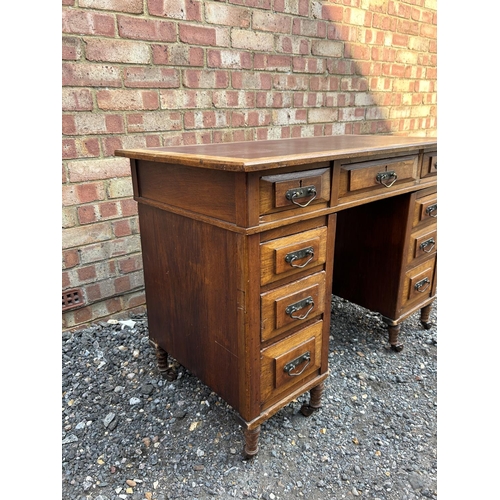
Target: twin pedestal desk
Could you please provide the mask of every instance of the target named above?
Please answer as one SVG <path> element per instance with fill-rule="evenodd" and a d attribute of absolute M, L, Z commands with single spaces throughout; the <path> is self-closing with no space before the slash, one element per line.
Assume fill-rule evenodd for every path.
<path fill-rule="evenodd" d="M 309 402 L 300 409 L 306 417 L 319 408 L 328 368 L 331 293 L 381 314 L 387 325 L 389 344 L 398 352 L 403 347 L 398 337 L 401 321 L 420 310 L 422 326 L 428 328 L 429 312 L 436 295 L 437 207 L 437 139 L 390 136 L 335 136 L 160 148 L 117 150 L 116 155 L 131 158 L 134 197 L 138 205 L 150 341 L 156 350 L 159 370 L 168 378 L 175 376 L 167 358 L 168 354 L 232 406 L 243 427 L 245 437 L 244 458 L 256 455 L 261 424 L 297 397 L 309 391 Z"/>

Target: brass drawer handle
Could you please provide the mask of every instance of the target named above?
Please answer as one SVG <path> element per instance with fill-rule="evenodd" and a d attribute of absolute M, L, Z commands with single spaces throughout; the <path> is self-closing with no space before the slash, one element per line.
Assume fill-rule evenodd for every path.
<path fill-rule="evenodd" d="M 294 360 L 288 363 L 284 367 L 284 371 L 290 376 L 298 376 L 302 374 L 308 366 L 310 364 L 311 356 L 309 351 L 306 352 Z M 299 365 L 305 361 L 307 362 L 300 372 L 296 373 L 292 373 L 290 372 Z"/>
<path fill-rule="evenodd" d="M 285 313 L 291 317 L 291 318 L 296 319 L 302 320 L 307 318 L 307 317 L 314 308 L 314 299 L 310 296 L 307 298 L 290 305 L 285 309 Z M 306 313 L 298 316 L 294 315 L 294 313 L 308 306 L 311 306 Z"/>
<path fill-rule="evenodd" d="M 381 172 L 377 174 L 376 178 L 377 182 L 381 183 L 382 184 L 386 187 L 388 188 L 392 186 L 396 181 L 398 177 L 395 171 L 388 171 L 386 172 Z M 388 181 L 388 180 L 392 178 L 392 181 Z"/>
<path fill-rule="evenodd" d="M 428 278 L 424 278 L 424 279 L 420 281 L 415 284 L 415 289 L 417 292 L 424 293 L 428 288 L 430 284 L 430 280 Z"/>
<path fill-rule="evenodd" d="M 433 215 L 432 212 L 436 212 L 437 210 L 437 204 L 432 204 L 434 205 L 431 205 L 426 208 L 426 214 L 431 217 L 435 218 L 437 217 L 437 213 Z"/>
<path fill-rule="evenodd" d="M 434 238 L 431 238 L 425 241 L 420 244 L 420 249 L 424 252 L 429 253 L 433 250 L 435 246 L 435 242 Z M 429 245 L 431 245 L 430 248 L 426 249 Z"/>
<path fill-rule="evenodd" d="M 314 185 L 304 187 L 291 189 L 287 191 L 285 195 L 286 199 L 290 201 L 298 206 L 303 208 L 308 206 L 316 197 L 317 193 L 316 189 Z M 313 196 L 307 203 L 303 204 L 296 201 L 296 197 L 297 198 L 309 197 L 307 196 Z"/>
<path fill-rule="evenodd" d="M 285 261 L 291 265 L 291 267 L 299 268 L 303 268 L 313 260 L 314 256 L 314 251 L 313 247 L 307 247 L 307 248 L 290 253 L 285 256 Z M 300 265 L 294 264 L 294 261 L 305 257 L 310 256 L 308 260 L 304 264 Z"/>

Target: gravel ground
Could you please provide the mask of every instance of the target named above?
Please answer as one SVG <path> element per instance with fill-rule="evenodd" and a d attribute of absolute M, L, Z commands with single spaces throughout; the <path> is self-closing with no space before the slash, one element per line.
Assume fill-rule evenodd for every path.
<path fill-rule="evenodd" d="M 379 315 L 333 296 L 329 360 L 331 373 L 325 384 L 322 409 L 306 419 L 299 411 L 302 402 L 308 400 L 307 394 L 282 409 L 262 425 L 258 455 L 248 462 L 242 459 L 243 434 L 231 407 L 181 366 L 176 381 L 170 382 L 160 378 L 153 349 L 148 342 L 147 317 L 141 314 L 116 323 L 100 323 L 83 330 L 62 334 L 62 500 L 81 500 L 250 499 L 352 499 L 407 500 L 437 497 L 437 352 L 436 305 L 431 315 L 432 327 L 428 330 L 421 328 L 418 312 L 402 323 L 400 338 L 406 347 L 399 354 L 388 348 L 386 328 Z"/>

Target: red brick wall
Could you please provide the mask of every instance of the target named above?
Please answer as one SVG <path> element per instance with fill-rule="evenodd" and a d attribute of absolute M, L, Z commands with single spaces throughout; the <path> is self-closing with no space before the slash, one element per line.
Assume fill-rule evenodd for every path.
<path fill-rule="evenodd" d="M 128 159 L 113 157 L 115 149 L 166 145 L 257 140 L 318 135 L 363 134 L 436 135 L 436 68 L 437 0 L 330 0 L 63 0 L 62 87 L 63 123 L 62 153 L 63 251 L 62 291 L 80 288 L 82 304 L 63 311 L 63 330 L 145 309 L 137 209 L 133 200 Z"/>

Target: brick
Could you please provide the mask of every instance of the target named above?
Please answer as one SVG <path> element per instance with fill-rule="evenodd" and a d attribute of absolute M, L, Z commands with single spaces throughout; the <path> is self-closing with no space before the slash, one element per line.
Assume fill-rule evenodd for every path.
<path fill-rule="evenodd" d="M 101 155 L 99 140 L 94 138 L 72 138 L 72 139 L 63 139 L 63 159 L 87 158 L 98 157 Z"/>
<path fill-rule="evenodd" d="M 197 128 L 215 128 L 226 127 L 230 122 L 229 117 L 230 115 L 225 111 L 186 111 L 184 115 L 184 126 L 186 129 Z"/>
<path fill-rule="evenodd" d="M 88 60 L 93 61 L 115 62 L 120 63 L 150 64 L 150 53 L 148 44 L 140 42 L 135 42 L 119 40 L 101 39 L 88 39 L 86 42 L 86 56 Z"/>
<path fill-rule="evenodd" d="M 124 220 L 120 220 L 113 222 L 113 234 L 118 238 L 131 235 L 132 231 L 130 221 L 129 219 L 122 219 Z"/>
<path fill-rule="evenodd" d="M 79 7 L 93 9 L 102 10 L 106 10 L 139 14 L 143 13 L 143 0 L 79 0 Z"/>
<path fill-rule="evenodd" d="M 82 283 L 86 281 L 87 281 L 95 279 L 96 275 L 96 269 L 94 265 L 90 265 L 92 266 L 87 266 L 77 269 L 78 281 Z"/>
<path fill-rule="evenodd" d="M 109 180 L 107 193 L 109 199 L 129 197 L 133 196 L 132 182 L 131 178 L 127 177 L 120 177 L 122 178 L 113 179 Z"/>
<path fill-rule="evenodd" d="M 228 50 L 207 50 L 207 67 L 223 68 L 246 69 L 251 69 L 253 65 L 252 54 L 248 52 L 244 52 Z"/>
<path fill-rule="evenodd" d="M 307 110 L 283 109 L 277 109 L 272 110 L 273 122 L 276 125 L 285 125 L 302 123 L 306 123 L 307 117 Z"/>
<path fill-rule="evenodd" d="M 74 249 L 71 250 L 63 251 L 62 257 L 63 261 L 63 269 L 68 269 L 72 268 L 80 264 L 79 254 L 78 250 Z"/>
<path fill-rule="evenodd" d="M 79 38 L 73 37 L 63 36 L 62 43 L 62 60 L 71 60 L 75 61 L 81 59 L 83 51 L 81 46 L 81 42 Z"/>
<path fill-rule="evenodd" d="M 243 28 L 249 28 L 251 19 L 251 11 L 248 9 L 230 6 L 229 5 L 212 3 L 206 3 L 205 8 L 205 22 L 212 24 L 231 26 Z"/>
<path fill-rule="evenodd" d="M 361 60 L 371 60 L 371 47 L 364 44 L 360 44 L 346 43 L 344 49 L 344 57 L 358 61 Z"/>
<path fill-rule="evenodd" d="M 150 15 L 190 21 L 202 21 L 201 12 L 201 2 L 193 0 L 147 0 L 148 10 Z"/>
<path fill-rule="evenodd" d="M 335 122 L 338 117 L 338 110 L 334 108 L 320 108 L 318 109 L 314 108 L 307 111 L 307 117 L 308 123 L 329 122 Z"/>
<path fill-rule="evenodd" d="M 201 26 L 193 25 L 179 25 L 179 39 L 183 42 L 188 43 L 194 45 L 216 45 L 216 29 Z"/>
<path fill-rule="evenodd" d="M 105 189 L 102 182 L 88 182 L 90 183 L 78 184 L 73 184 L 62 186 L 62 200 L 63 206 L 69 206 L 103 200 L 105 197 Z"/>
<path fill-rule="evenodd" d="M 292 60 L 291 56 L 286 56 L 267 54 L 254 54 L 254 69 L 257 70 L 276 71 L 287 72 L 291 71 Z"/>
<path fill-rule="evenodd" d="M 255 107 L 255 92 L 239 91 L 228 91 L 222 90 L 220 91 L 214 91 L 213 94 L 212 103 L 215 108 L 251 108 Z"/>
<path fill-rule="evenodd" d="M 175 23 L 168 21 L 153 20 L 127 16 L 117 16 L 118 31 L 121 38 L 126 38 L 140 40 L 146 40 L 166 42 L 174 42 L 177 38 L 177 31 Z"/>
<path fill-rule="evenodd" d="M 133 67 L 131 68 L 127 68 L 124 72 L 124 83 L 126 87 L 159 88 L 177 88 L 180 84 L 179 70 L 171 68 L 151 67 L 137 68 Z"/>
<path fill-rule="evenodd" d="M 116 158 L 74 161 L 68 163 L 68 168 L 69 178 L 71 182 L 81 182 L 114 178 L 117 177 L 125 177 L 130 175 L 129 159 L 116 157 Z"/>
<path fill-rule="evenodd" d="M 232 4 L 243 5 L 249 7 L 255 7 L 265 9 L 271 9 L 271 0 L 229 0 L 229 3 Z"/>
<path fill-rule="evenodd" d="M 115 25 L 114 16 L 110 14 L 105 14 L 89 11 L 64 9 L 62 13 L 62 33 L 73 33 L 81 35 L 111 36 L 115 36 Z"/>
<path fill-rule="evenodd" d="M 192 67 L 197 66 L 205 66 L 204 58 L 205 50 L 200 47 L 191 47 L 185 44 L 179 44 L 164 46 L 166 45 L 153 45 L 152 49 L 153 53 L 153 64 L 158 65 L 188 66 Z M 178 72 L 179 71 L 171 69 L 177 76 L 177 83 L 169 86 L 173 87 L 179 87 Z"/>
<path fill-rule="evenodd" d="M 72 89 L 62 88 L 62 107 L 63 111 L 89 111 L 93 109 L 93 104 L 92 95 L 89 89 Z"/>
<path fill-rule="evenodd" d="M 274 14 L 270 12 L 256 10 L 253 11 L 252 26 L 253 30 L 269 31 L 275 33 L 291 33 L 291 17 L 286 15 L 278 14 Z"/>
<path fill-rule="evenodd" d="M 62 227 L 65 228 L 70 228 L 78 225 L 78 222 L 77 211 L 75 207 L 63 207 L 62 210 Z"/>
<path fill-rule="evenodd" d="M 121 116 L 115 115 L 111 115 L 83 112 L 85 113 L 78 113 L 75 115 L 65 115 L 63 118 L 63 133 L 67 135 L 80 135 L 116 133 L 123 131 L 123 120 Z"/>
<path fill-rule="evenodd" d="M 63 63 L 63 67 L 62 86 L 95 87 L 122 87 L 121 72 L 120 68 L 107 65 L 82 63 Z"/>
<path fill-rule="evenodd" d="M 365 120 L 365 109 L 361 108 L 340 108 L 338 117 L 339 121 L 350 121 L 350 122 L 358 120 Z"/>
<path fill-rule="evenodd" d="M 343 20 L 343 11 L 344 7 L 336 5 L 323 5 L 321 9 L 321 18 L 325 20 L 332 21 L 336 21 L 338 22 Z"/>
<path fill-rule="evenodd" d="M 227 88 L 229 84 L 229 75 L 227 71 L 207 70 L 183 70 L 183 84 L 189 88 Z"/>
<path fill-rule="evenodd" d="M 139 291 L 134 293 L 128 294 L 123 297 L 122 300 L 124 307 L 132 313 L 139 314 L 144 313 L 146 309 L 145 307 L 146 305 L 145 293 L 143 291 Z"/>
<path fill-rule="evenodd" d="M 271 124 L 271 118 L 272 120 L 271 112 L 267 110 L 254 110 L 256 111 L 251 111 L 233 112 L 231 116 L 231 125 L 234 127 L 248 127 L 267 126 Z"/>
<path fill-rule="evenodd" d="M 312 55 L 326 57 L 342 57 L 344 49 L 344 43 L 333 40 L 324 40 L 326 41 L 313 40 L 311 47 L 311 51 Z"/>
<path fill-rule="evenodd" d="M 91 224 L 97 222 L 99 219 L 95 205 L 85 205 L 77 207 L 78 217 L 78 222 L 83 225 L 86 224 Z"/>
<path fill-rule="evenodd" d="M 317 58 L 297 57 L 293 57 L 293 72 L 314 73 L 324 73 L 326 70 L 326 64 L 324 59 Z"/>
<path fill-rule="evenodd" d="M 120 201 L 121 211 L 123 216 L 133 216 L 137 215 L 138 212 L 137 207 L 137 203 L 135 200 L 131 199 L 125 199 Z"/>
<path fill-rule="evenodd" d="M 293 54 L 300 54 L 304 55 L 309 53 L 310 41 L 306 38 L 300 38 L 296 36 L 287 36 L 279 35 L 276 37 L 277 43 L 277 52 L 281 52 Z"/>
<path fill-rule="evenodd" d="M 142 259 L 140 255 L 135 255 L 126 258 L 118 260 L 117 265 L 118 263 L 118 269 L 121 274 L 126 274 L 138 271 L 142 269 Z"/>
<path fill-rule="evenodd" d="M 295 91 L 306 90 L 309 88 L 309 77 L 300 75 L 274 75 L 272 85 L 274 89 L 279 90 Z"/>
<path fill-rule="evenodd" d="M 274 0 L 273 9 L 277 12 L 281 12 L 303 16 L 307 16 L 309 11 L 309 0 L 289 1 L 291 0 Z"/>
<path fill-rule="evenodd" d="M 247 89 L 268 90 L 272 88 L 272 76 L 268 74 L 264 73 L 252 72 L 234 72 L 231 76 L 232 86 L 236 89 Z"/>
<path fill-rule="evenodd" d="M 177 108 L 181 109 L 192 108 L 204 108 L 211 107 L 212 103 L 212 98 L 213 92 L 210 90 L 187 90 L 184 89 L 180 90 L 170 90 L 160 91 L 160 104 L 162 109 L 173 109 Z"/>
<path fill-rule="evenodd" d="M 182 117 L 180 112 L 176 111 L 173 112 L 169 111 L 158 111 L 156 112 L 146 112 L 138 114 L 132 114 L 128 115 L 127 131 L 132 133 L 170 130 L 180 130 L 182 127 Z"/>
<path fill-rule="evenodd" d="M 76 133 L 76 127 L 75 116 L 73 115 L 63 115 L 62 118 L 62 131 L 63 135 L 71 135 Z"/>
<path fill-rule="evenodd" d="M 100 90 L 96 92 L 97 103 L 98 107 L 103 110 L 154 110 L 159 108 L 159 97 L 157 91 L 141 90 L 124 90 L 115 89 L 111 90 Z"/>
<path fill-rule="evenodd" d="M 327 34 L 327 24 L 323 21 L 317 20 L 293 19 L 292 32 L 295 35 L 299 35 L 305 37 L 314 37 L 325 38 Z"/>
<path fill-rule="evenodd" d="M 94 224 L 87 226 L 81 226 L 69 228 L 62 231 L 62 249 L 76 248 L 99 241 L 105 241 L 111 239 L 113 236 L 111 226 L 107 221 L 103 223 Z"/>
<path fill-rule="evenodd" d="M 274 49 L 274 35 L 269 33 L 257 32 L 246 30 L 234 29 L 231 33 L 231 37 L 232 47 L 254 51 L 265 51 L 272 52 Z"/>

